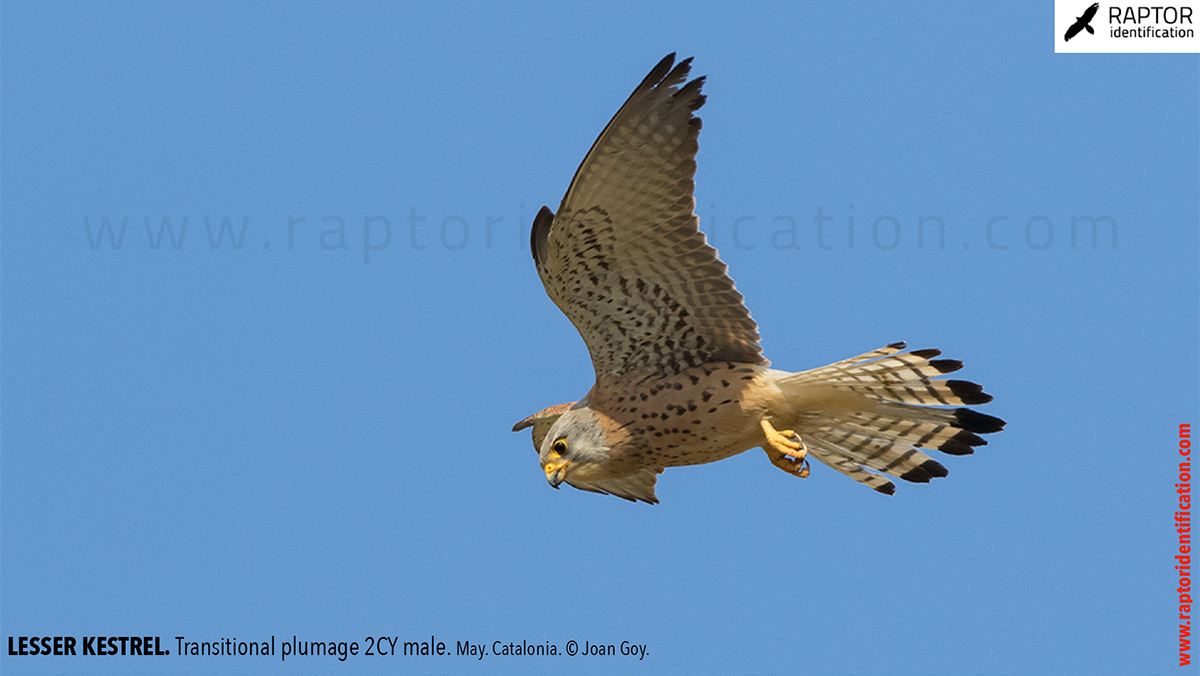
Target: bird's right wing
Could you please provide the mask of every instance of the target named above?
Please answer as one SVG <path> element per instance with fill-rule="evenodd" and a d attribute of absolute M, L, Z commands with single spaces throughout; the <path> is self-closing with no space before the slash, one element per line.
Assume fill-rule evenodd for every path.
<path fill-rule="evenodd" d="M 714 248 L 707 244 L 694 213 L 693 182 L 700 120 L 692 113 L 703 104 L 702 77 L 687 82 L 691 59 L 674 64 L 674 54 L 663 59 L 636 89 L 600 135 L 578 169 L 556 215 L 543 206 L 531 230 L 531 250 L 547 293 L 576 327 L 588 346 L 598 378 L 624 374 L 667 375 L 714 360 L 767 364 L 762 356 L 757 328 Z"/>

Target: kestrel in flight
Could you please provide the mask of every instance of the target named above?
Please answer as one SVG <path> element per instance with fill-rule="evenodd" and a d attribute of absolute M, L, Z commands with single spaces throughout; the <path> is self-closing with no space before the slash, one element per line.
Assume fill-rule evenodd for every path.
<path fill-rule="evenodd" d="M 937 349 L 905 351 L 905 343 L 896 343 L 831 365 L 796 373 L 772 369 L 760 350 L 758 330 L 718 255 L 699 230 L 693 193 L 700 119 L 693 114 L 703 104 L 702 77 L 688 81 L 691 58 L 675 63 L 674 53 L 663 59 L 639 85 L 599 136 L 576 172 L 556 214 L 543 206 L 533 222 L 530 249 L 547 294 L 581 333 L 592 359 L 597 381 L 581 401 L 549 407 L 515 424 L 514 431 L 532 427 L 534 445 L 547 480 L 556 489 L 563 481 L 577 488 L 656 504 L 656 477 L 668 467 L 710 463 L 761 446 L 774 466 L 801 478 L 809 475 L 809 456 L 884 494 L 893 494 L 896 486 L 885 474 L 916 483 L 947 475 L 947 470 L 920 449 L 936 449 L 952 455 L 968 454 L 987 441 L 978 435 L 1003 429 L 1003 420 L 964 407 L 992 400 L 976 383 L 941 377 L 962 367 L 960 360 L 938 359 Z"/>

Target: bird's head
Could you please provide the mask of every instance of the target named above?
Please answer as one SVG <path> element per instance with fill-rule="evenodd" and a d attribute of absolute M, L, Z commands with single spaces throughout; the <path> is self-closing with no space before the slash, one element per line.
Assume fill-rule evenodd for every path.
<path fill-rule="evenodd" d="M 539 461 L 549 483 L 556 488 L 564 481 L 576 485 L 589 482 L 603 473 L 603 466 L 610 456 L 610 448 L 606 442 L 604 429 L 597 414 L 585 405 L 579 405 L 562 413 L 553 424 L 543 440 L 539 449 Z"/>

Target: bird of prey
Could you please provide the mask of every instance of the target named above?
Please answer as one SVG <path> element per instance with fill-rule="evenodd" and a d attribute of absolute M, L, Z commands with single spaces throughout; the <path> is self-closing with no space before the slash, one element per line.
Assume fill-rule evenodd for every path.
<path fill-rule="evenodd" d="M 957 456 L 987 442 L 978 434 L 997 432 L 1005 422 L 965 407 L 993 399 L 975 383 L 941 377 L 962 367 L 960 360 L 939 359 L 937 349 L 907 350 L 901 341 L 824 367 L 796 373 L 773 369 L 761 351 L 757 328 L 718 255 L 699 230 L 694 208 L 693 186 L 703 77 L 688 81 L 691 58 L 677 63 L 672 53 L 655 66 L 607 125 L 578 168 L 556 214 L 543 205 L 532 224 L 531 251 L 546 293 L 577 328 L 590 352 L 597 380 L 583 399 L 546 408 L 515 424 L 514 431 L 532 427 L 533 442 L 548 483 L 557 489 L 563 482 L 580 489 L 656 504 L 656 478 L 665 468 L 714 462 L 760 446 L 775 466 L 799 478 L 809 476 L 809 456 L 880 492 L 891 495 L 896 488 L 888 476 L 919 483 L 947 475 L 947 469 L 920 449 L 935 449 Z"/>
<path fill-rule="evenodd" d="M 1094 3 L 1086 9 L 1082 16 L 1076 18 L 1076 20 L 1067 30 L 1064 37 L 1065 41 L 1069 41 L 1071 39 L 1081 31 L 1086 29 L 1089 34 L 1094 34 L 1094 30 L 1089 24 L 1096 14 L 1099 8 L 1099 3 Z"/>

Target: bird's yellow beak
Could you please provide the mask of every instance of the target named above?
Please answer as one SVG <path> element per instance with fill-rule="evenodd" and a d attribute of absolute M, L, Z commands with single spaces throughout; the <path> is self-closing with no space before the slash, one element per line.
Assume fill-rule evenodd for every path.
<path fill-rule="evenodd" d="M 551 486 L 557 489 L 566 478 L 569 461 L 563 461 L 559 462 L 549 462 L 543 467 L 547 480 Z"/>

